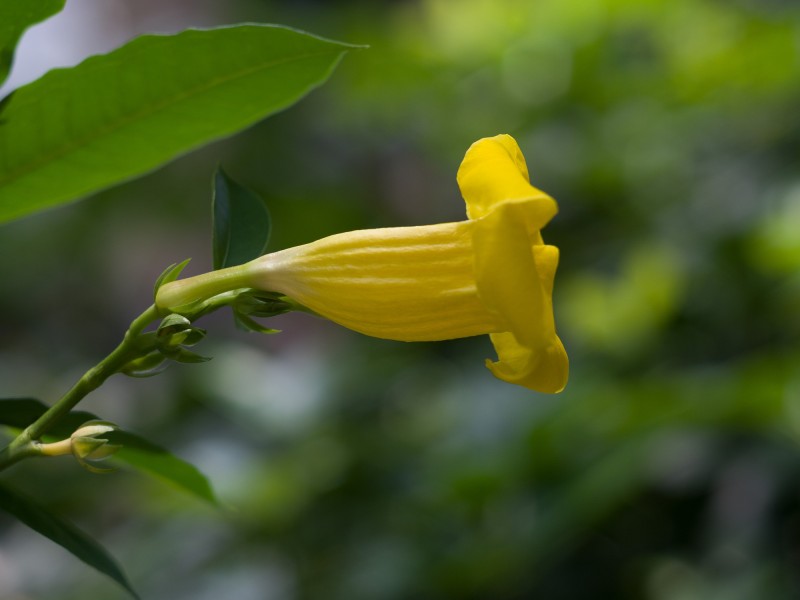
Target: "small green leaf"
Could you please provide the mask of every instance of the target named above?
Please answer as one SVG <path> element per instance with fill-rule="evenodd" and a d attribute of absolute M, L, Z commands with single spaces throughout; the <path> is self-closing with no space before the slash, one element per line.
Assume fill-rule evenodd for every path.
<path fill-rule="evenodd" d="M 174 263 L 165 269 L 158 278 L 155 283 L 153 296 L 155 302 L 155 298 L 160 287 L 166 284 L 177 280 L 181 273 L 191 260 L 191 257 L 177 264 Z"/>
<path fill-rule="evenodd" d="M 139 469 L 157 476 L 215 505 L 219 503 L 208 480 L 196 467 L 172 454 L 168 450 L 132 433 L 118 430 L 104 435 L 110 443 L 123 446 L 116 452 L 113 458 L 124 462 Z"/>
<path fill-rule="evenodd" d="M 128 591 L 134 598 L 138 597 L 120 567 L 107 551 L 94 539 L 71 523 L 55 514 L 32 498 L 0 483 L 0 509 L 11 515 L 32 529 L 64 548 L 82 561 L 115 581 Z"/>
<path fill-rule="evenodd" d="M 60 11 L 64 6 L 66 0 L 1 0 L 0 5 L 0 85 L 6 80 L 12 65 L 15 51 L 18 41 L 26 29 L 35 24 L 44 20 Z"/>
<path fill-rule="evenodd" d="M 73 68 L 56 69 L 16 91 L 3 114 L 5 120 L 0 132 L 0 223 L 59 205 L 151 171 L 178 156 L 220 137 L 228 136 L 291 105 L 324 82 L 351 46 L 283 27 L 249 24 L 205 30 L 189 30 L 173 35 L 144 35 L 105 55 L 93 56 Z"/>
<path fill-rule="evenodd" d="M 215 173 L 212 205 L 213 219 L 213 233 L 212 237 L 214 270 L 243 264 L 263 254 L 269 241 L 271 228 L 271 219 L 263 198 L 230 178 L 220 167 Z"/>

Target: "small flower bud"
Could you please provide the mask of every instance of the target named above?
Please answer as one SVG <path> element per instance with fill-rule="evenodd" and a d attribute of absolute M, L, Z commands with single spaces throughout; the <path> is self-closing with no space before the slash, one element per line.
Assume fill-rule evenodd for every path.
<path fill-rule="evenodd" d="M 86 461 L 97 461 L 105 459 L 111 456 L 119 450 L 122 446 L 109 443 L 108 439 L 97 437 L 117 430 L 116 426 L 108 422 L 100 421 L 91 421 L 86 423 L 73 433 L 70 438 L 72 454 L 83 467 L 93 472 L 99 473 L 112 471 L 112 468 L 100 468 L 90 464 Z"/>

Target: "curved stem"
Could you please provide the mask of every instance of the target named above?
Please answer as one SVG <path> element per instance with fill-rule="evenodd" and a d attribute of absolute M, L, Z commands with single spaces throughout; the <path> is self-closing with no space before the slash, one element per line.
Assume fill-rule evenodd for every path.
<path fill-rule="evenodd" d="M 159 288 L 156 298 L 157 306 L 170 309 L 176 309 L 194 302 L 206 300 L 212 297 L 241 288 L 248 287 L 250 276 L 248 264 L 238 265 L 212 271 L 184 279 L 180 279 L 163 285 Z"/>
<path fill-rule="evenodd" d="M 161 316 L 158 310 L 153 304 L 132 322 L 120 344 L 105 358 L 86 372 L 70 390 L 38 419 L 23 431 L 5 448 L 0 453 L 0 471 L 24 458 L 43 454 L 38 440 L 54 424 L 73 409 L 84 397 L 97 388 L 109 377 L 118 371 L 130 361 L 145 355 L 156 348 L 156 343 L 140 336 L 145 327 Z"/>

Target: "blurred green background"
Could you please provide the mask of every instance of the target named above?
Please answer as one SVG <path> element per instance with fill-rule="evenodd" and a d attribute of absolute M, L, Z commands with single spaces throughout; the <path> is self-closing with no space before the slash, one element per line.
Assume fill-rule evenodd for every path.
<path fill-rule="evenodd" d="M 495 380 L 481 364 L 493 351 L 485 337 L 434 344 L 407 344 L 370 339 L 301 314 L 274 320 L 284 333 L 270 337 L 238 332 L 225 313 L 204 320 L 211 336 L 198 350 L 216 358 L 208 364 L 176 366 L 153 380 L 112 379 L 81 406 L 170 447 L 209 475 L 228 508 L 220 512 L 138 472 L 93 476 L 66 459 L 23 463 L 6 477 L 98 537 L 120 561 L 145 599 L 567 599 L 730 600 L 800 598 L 800 5 L 794 0 L 584 0 L 208 1 L 68 0 L 68 11 L 48 22 L 36 45 L 20 47 L 18 69 L 28 56 L 110 49 L 138 33 L 246 21 L 281 23 L 371 48 L 347 55 L 329 83 L 292 109 L 138 180 L 82 202 L 0 227 L 0 380 L 3 396 L 34 396 L 50 403 L 115 344 L 130 320 L 151 301 L 152 283 L 166 265 L 192 256 L 188 274 L 210 269 L 210 179 L 216 164 L 267 198 L 274 218 L 273 250 L 349 229 L 434 223 L 465 218 L 454 175 L 470 142 L 505 131 L 516 137 L 528 161 L 533 183 L 558 199 L 561 211 L 543 234 L 562 250 L 555 295 L 557 325 L 571 358 L 571 382 L 561 396 L 542 396 Z M 2 516 L 0 523 L 0 598 L 124 598 L 123 592 L 52 544 Z"/>

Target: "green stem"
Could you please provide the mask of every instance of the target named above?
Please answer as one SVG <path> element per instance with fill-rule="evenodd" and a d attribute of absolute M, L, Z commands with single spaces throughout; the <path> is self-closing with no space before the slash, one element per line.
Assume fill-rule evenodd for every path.
<path fill-rule="evenodd" d="M 70 390 L 38 419 L 23 431 L 4 449 L 0 453 L 0 471 L 24 458 L 43 454 L 38 441 L 41 436 L 60 419 L 71 411 L 81 400 L 98 387 L 109 377 L 118 371 L 130 361 L 145 355 L 157 347 L 153 341 L 145 341 L 140 335 L 145 327 L 160 317 L 158 309 L 152 305 L 132 322 L 121 343 L 105 358 L 86 372 Z"/>
<path fill-rule="evenodd" d="M 159 288 L 156 298 L 156 305 L 163 308 L 174 309 L 180 313 L 180 308 L 194 302 L 205 300 L 215 296 L 241 288 L 249 287 L 251 275 L 248 264 L 225 268 L 165 284 Z"/>

